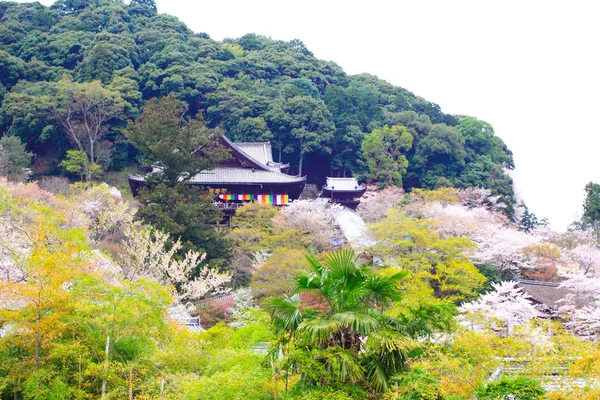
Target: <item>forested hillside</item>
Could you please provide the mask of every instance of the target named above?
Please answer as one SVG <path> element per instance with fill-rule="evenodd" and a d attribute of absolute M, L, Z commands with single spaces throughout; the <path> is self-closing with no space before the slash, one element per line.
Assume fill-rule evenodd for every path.
<path fill-rule="evenodd" d="M 571 224 L 567 232 L 554 232 L 515 198 L 509 171 L 514 168 L 512 154 L 488 123 L 469 116 L 445 114 L 438 105 L 368 74 L 349 76 L 335 63 L 318 60 L 300 40 L 285 42 L 251 34 L 221 42 L 191 31 L 175 17 L 158 14 L 154 0 L 60 0 L 50 7 L 29 3 L 0 2 L 0 399 L 154 399 L 343 400 L 600 399 L 600 184 L 586 184 L 582 219 Z M 355 212 L 333 201 L 299 199 L 275 206 L 247 198 L 243 203 L 221 203 L 215 193 L 189 183 L 201 172 L 232 161 L 223 133 L 235 141 L 272 141 L 275 160 L 291 163 L 291 173 L 308 177 L 308 182 L 322 184 L 326 176 L 354 176 L 367 185 Z M 142 166 L 148 174 L 133 199 L 125 178 Z M 231 224 L 221 224 L 227 204 L 232 206 Z"/>
<path fill-rule="evenodd" d="M 221 42 L 212 40 L 208 33 L 194 33 L 175 17 L 157 13 L 154 0 L 132 0 L 129 4 L 108 0 L 59 0 L 49 8 L 36 3 L 0 2 L 0 135 L 16 135 L 34 155 L 33 171 L 37 177 L 77 170 L 63 163 L 69 149 L 78 149 L 67 128 L 69 104 L 75 93 L 98 96 L 107 104 L 104 125 L 107 131 L 90 147 L 96 149 L 92 162 L 97 176 L 104 171 L 117 171 L 136 162 L 137 153 L 123 133 L 128 121 L 138 117 L 144 104 L 150 99 L 172 95 L 187 103 L 189 117 L 201 113 L 209 127 L 217 128 L 236 141 L 272 141 L 276 150 L 275 158 L 290 162 L 294 171 L 308 176 L 309 182 L 322 183 L 326 175 L 357 176 L 377 183 L 401 185 L 405 188 L 484 187 L 503 197 L 510 215 L 514 204 L 512 182 L 506 171 L 514 167 L 511 153 L 489 124 L 471 117 L 447 115 L 437 105 L 368 74 L 349 76 L 337 64 L 316 59 L 300 40 L 285 42 L 251 34 Z"/>

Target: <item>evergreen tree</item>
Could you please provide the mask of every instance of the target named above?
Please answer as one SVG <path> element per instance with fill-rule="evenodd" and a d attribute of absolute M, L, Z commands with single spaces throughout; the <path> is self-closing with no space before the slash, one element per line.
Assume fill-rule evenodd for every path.
<path fill-rule="evenodd" d="M 534 213 L 530 212 L 527 206 L 522 201 L 521 206 L 524 210 L 524 212 L 520 222 L 519 229 L 520 230 L 528 233 L 536 229 L 540 224 L 537 217 Z"/>
<path fill-rule="evenodd" d="M 586 225 L 592 228 L 598 239 L 600 239 L 600 184 L 589 182 L 585 187 L 586 196 L 583 204 L 584 214 L 583 212 L 582 222 Z"/>
<path fill-rule="evenodd" d="M 20 181 L 27 179 L 31 173 L 28 169 L 31 163 L 32 153 L 27 152 L 24 145 L 18 137 L 14 136 L 4 136 L 0 141 L 0 175 L 6 176 L 9 180 Z"/>

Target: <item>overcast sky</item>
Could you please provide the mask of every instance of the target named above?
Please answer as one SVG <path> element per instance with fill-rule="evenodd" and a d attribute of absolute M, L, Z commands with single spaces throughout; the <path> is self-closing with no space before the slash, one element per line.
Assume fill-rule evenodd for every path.
<path fill-rule="evenodd" d="M 446 113 L 471 115 L 490 123 L 514 153 L 516 168 L 512 173 L 519 194 L 539 217 L 547 216 L 555 229 L 562 230 L 581 213 L 584 185 L 590 180 L 600 182 L 599 127 L 596 118 L 600 112 L 600 59 L 598 52 L 600 25 L 597 20 L 600 6 L 596 1 L 446 1 L 333 1 L 229 0 L 225 1 L 157 0 L 158 12 L 175 15 L 196 32 L 205 32 L 218 40 L 251 32 L 283 40 L 300 39 L 318 58 L 334 61 L 350 74 L 368 72 L 439 104 Z M 47 6 L 54 1 L 43 1 Z"/>

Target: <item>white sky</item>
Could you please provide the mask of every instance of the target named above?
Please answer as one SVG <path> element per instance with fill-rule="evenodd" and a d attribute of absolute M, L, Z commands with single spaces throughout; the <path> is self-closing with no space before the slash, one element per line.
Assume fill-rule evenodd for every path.
<path fill-rule="evenodd" d="M 251 32 L 283 40 L 300 39 L 318 58 L 335 61 L 349 74 L 368 72 L 439 104 L 446 113 L 471 115 L 491 123 L 497 133 L 514 153 L 516 169 L 512 174 L 520 194 L 534 213 L 549 218 L 553 228 L 562 230 L 580 214 L 584 185 L 591 180 L 600 182 L 597 153 L 600 149 L 599 126 L 593 122 L 600 112 L 600 59 L 598 49 L 600 34 L 598 15 L 600 4 L 595 1 L 465 1 L 461 0 L 377 1 L 333 1 L 229 0 L 225 1 L 157 0 L 159 12 L 175 15 L 196 32 L 206 32 L 213 38 L 238 37 Z"/>

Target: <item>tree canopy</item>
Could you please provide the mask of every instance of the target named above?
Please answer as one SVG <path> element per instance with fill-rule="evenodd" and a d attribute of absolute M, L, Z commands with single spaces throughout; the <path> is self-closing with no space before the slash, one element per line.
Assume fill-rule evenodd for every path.
<path fill-rule="evenodd" d="M 317 59 L 298 38 L 287 42 L 250 33 L 238 38 L 215 41 L 207 33 L 194 33 L 175 17 L 157 13 L 154 0 L 134 0 L 128 4 L 114 0 L 60 0 L 50 7 L 29 3 L 0 2 L 0 136 L 9 133 L 19 136 L 29 151 L 35 154 L 33 171 L 40 174 L 55 173 L 60 162 L 67 157 L 67 150 L 79 150 L 87 154 L 84 178 L 90 179 L 90 170 L 119 170 L 136 161 L 137 154 L 124 134 L 126 121 L 138 118 L 144 105 L 165 97 L 173 97 L 183 102 L 182 120 L 203 116 L 207 129 L 219 128 L 235 141 L 272 141 L 277 152 L 276 159 L 290 164 L 292 173 L 307 175 L 310 183 L 323 183 L 326 175 L 355 176 L 377 180 L 379 184 L 401 185 L 406 189 L 452 186 L 458 188 L 477 186 L 491 190 L 510 206 L 505 209 L 510 214 L 514 204 L 512 182 L 505 170 L 514 168 L 513 155 L 489 124 L 472 117 L 445 114 L 438 105 L 368 74 L 348 75 L 336 64 Z M 114 108 L 102 127 L 103 137 L 82 150 L 64 122 L 64 107 L 69 105 L 57 95 L 64 92 L 65 81 L 85 94 L 91 88 L 114 99 Z M 364 153 L 363 142 L 373 132 L 387 126 L 404 126 L 413 139 L 412 147 L 404 149 L 401 158 L 394 154 L 389 175 L 375 178 L 369 164 L 372 153 Z M 100 147 L 101 159 L 97 159 L 94 147 Z"/>

